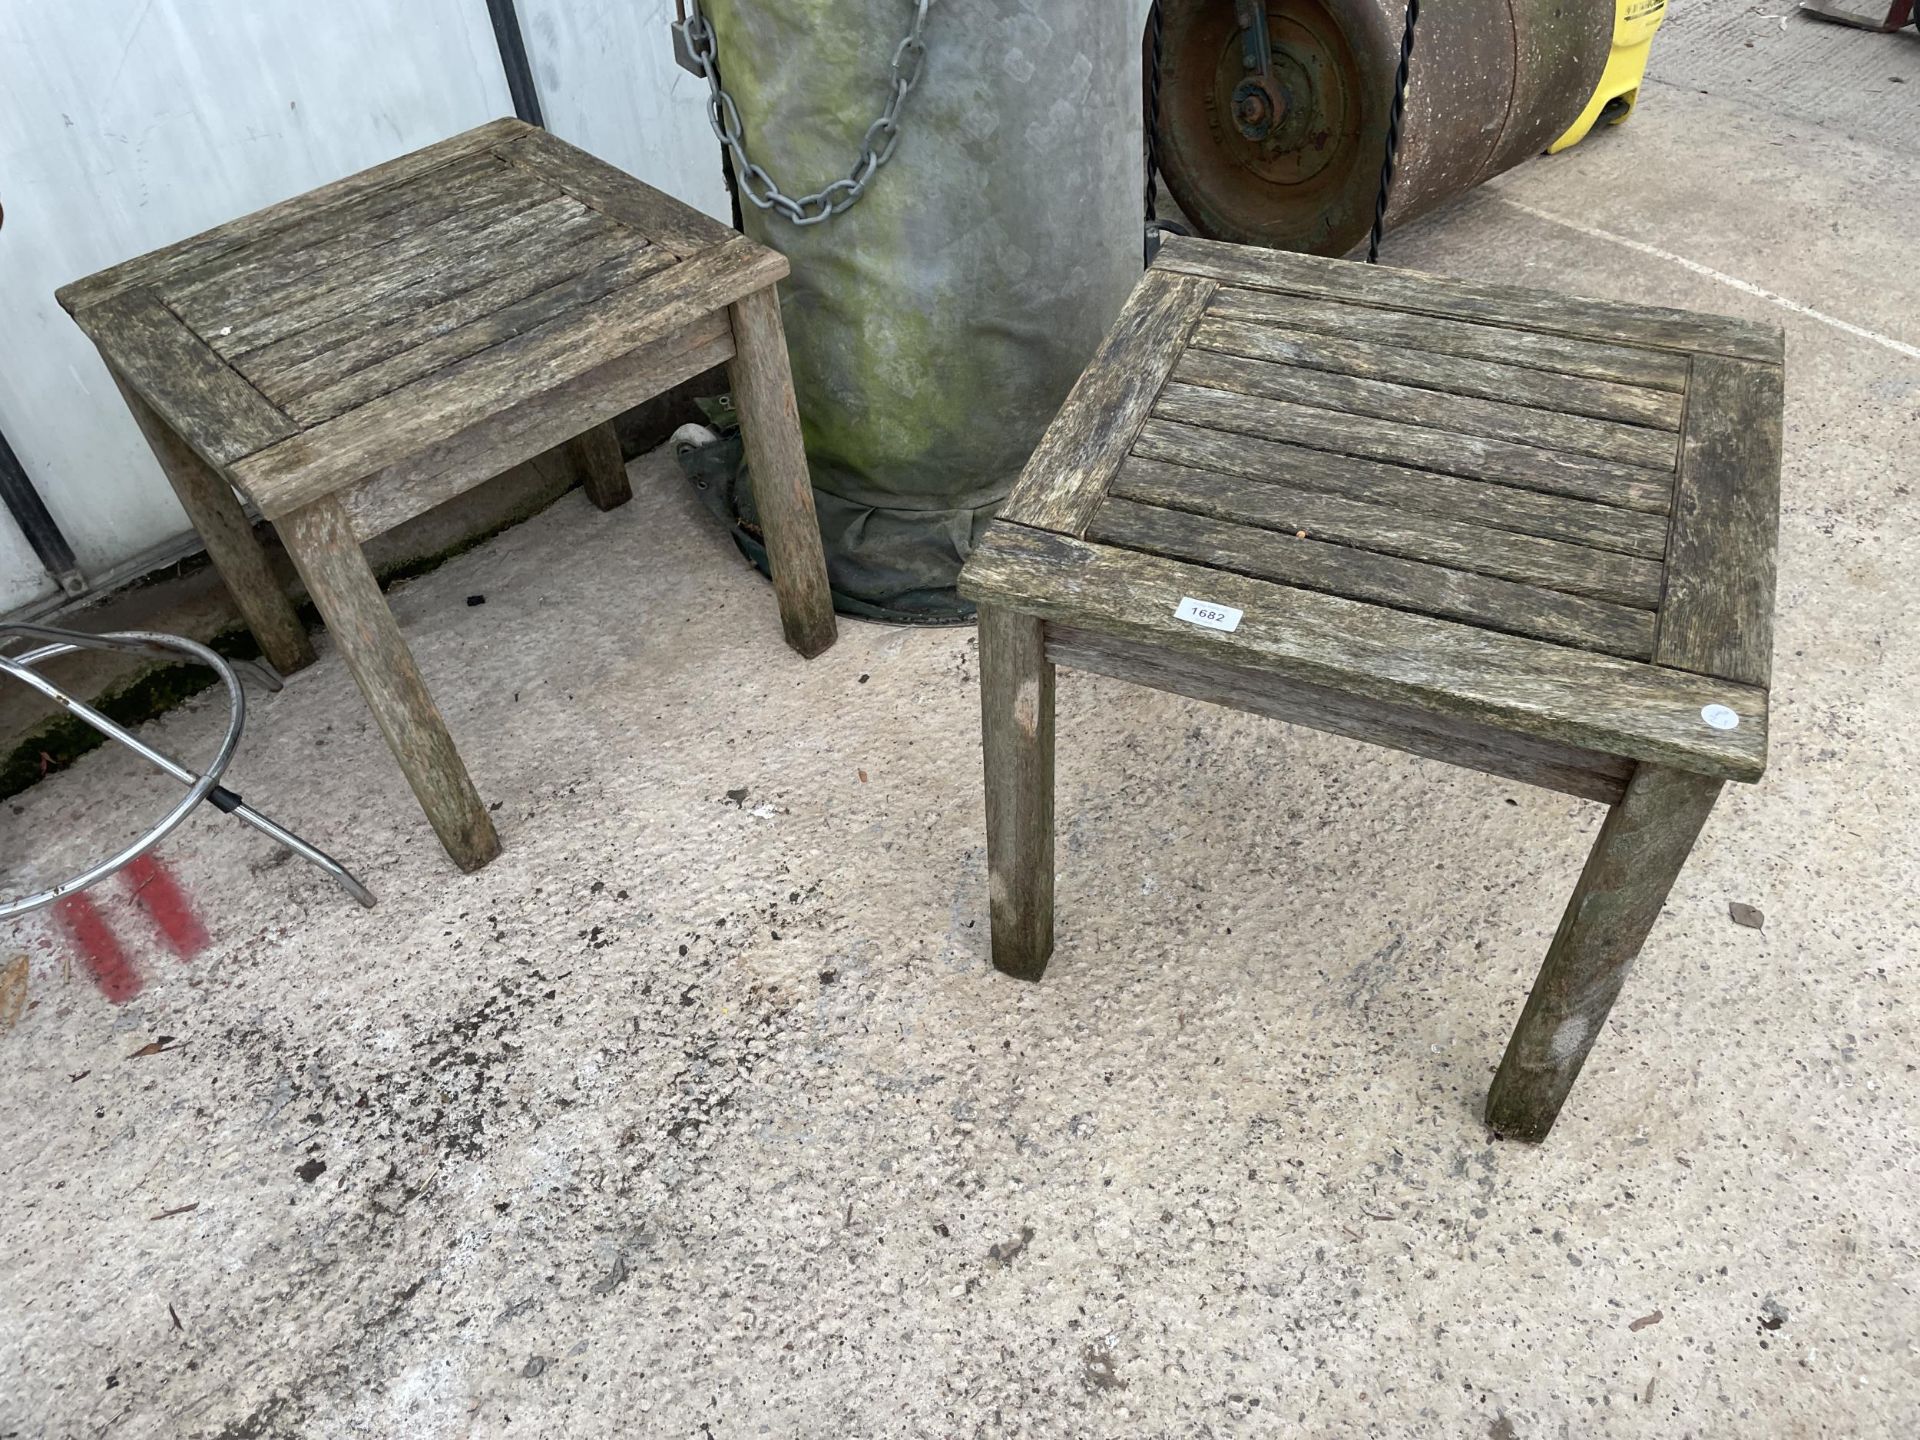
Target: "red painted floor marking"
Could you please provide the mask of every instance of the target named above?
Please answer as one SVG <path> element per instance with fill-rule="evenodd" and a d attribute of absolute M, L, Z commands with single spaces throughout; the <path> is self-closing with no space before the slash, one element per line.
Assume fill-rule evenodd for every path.
<path fill-rule="evenodd" d="M 59 925 L 79 952 L 81 960 L 96 985 L 112 1003 L 121 1004 L 137 996 L 143 987 L 143 981 L 103 916 L 84 892 L 77 892 L 63 897 L 54 904 L 53 910 Z"/>
<path fill-rule="evenodd" d="M 192 903 L 169 868 L 150 853 L 136 858 L 123 871 L 123 882 L 135 904 L 151 917 L 177 956 L 184 960 L 193 958 L 208 945 L 210 937 L 204 925 L 195 912 Z"/>

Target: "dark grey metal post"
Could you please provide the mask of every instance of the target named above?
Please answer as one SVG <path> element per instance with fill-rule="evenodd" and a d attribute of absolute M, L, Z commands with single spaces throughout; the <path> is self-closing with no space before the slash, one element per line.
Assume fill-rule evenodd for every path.
<path fill-rule="evenodd" d="M 519 21 L 513 0 L 488 0 L 488 7 L 516 116 L 527 123 L 544 127 L 544 120 Z"/>
<path fill-rule="evenodd" d="M 88 582 L 79 568 L 71 546 L 46 507 L 4 434 L 0 431 L 0 497 L 43 566 L 55 579 L 67 595 L 78 595 L 87 592 Z"/>

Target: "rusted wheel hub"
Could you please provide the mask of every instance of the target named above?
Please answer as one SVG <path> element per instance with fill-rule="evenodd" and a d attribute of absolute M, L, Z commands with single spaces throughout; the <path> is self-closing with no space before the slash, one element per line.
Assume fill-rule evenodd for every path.
<path fill-rule="evenodd" d="M 1286 106 L 1281 92 L 1262 79 L 1250 78 L 1241 81 L 1234 91 L 1233 112 L 1235 124 L 1243 138 L 1256 142 L 1264 141 L 1285 112 Z"/>
<path fill-rule="evenodd" d="M 1337 242 L 1345 213 L 1370 213 L 1371 198 L 1347 183 L 1360 169 L 1372 111 L 1389 77 L 1378 75 L 1370 48 L 1349 39 L 1350 22 L 1315 0 L 1270 0 L 1268 7 L 1272 91 L 1248 73 L 1233 7 L 1219 0 L 1164 0 L 1159 160 L 1174 198 L 1203 234 L 1305 251 L 1347 247 Z"/>

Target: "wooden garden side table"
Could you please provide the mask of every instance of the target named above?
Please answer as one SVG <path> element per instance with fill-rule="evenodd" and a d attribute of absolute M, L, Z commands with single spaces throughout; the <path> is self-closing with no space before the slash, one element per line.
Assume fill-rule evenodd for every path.
<path fill-rule="evenodd" d="M 1765 762 L 1781 435 L 1783 338 L 1779 330 L 1732 319 L 1606 303 L 1185 239 L 1169 239 L 962 573 L 961 592 L 979 602 L 993 960 L 1001 970 L 1037 980 L 1053 947 L 1054 667 L 1066 664 L 1598 800 L 1611 808 L 1493 1082 L 1486 1119 L 1498 1133 L 1535 1140 L 1548 1133 L 1724 781 L 1757 781 Z"/>
<path fill-rule="evenodd" d="M 519 463 L 560 448 L 602 510 L 631 498 L 611 420 L 619 412 L 727 360 L 788 644 L 809 658 L 833 643 L 835 626 L 774 285 L 789 272 L 786 259 L 536 128 L 505 118 L 72 284 L 58 298 L 96 344 L 263 651 L 283 671 L 309 664 L 314 654 L 251 529 L 234 487 L 273 523 L 448 855 L 470 871 L 498 854 L 498 837 L 361 552 L 361 543 Z"/>

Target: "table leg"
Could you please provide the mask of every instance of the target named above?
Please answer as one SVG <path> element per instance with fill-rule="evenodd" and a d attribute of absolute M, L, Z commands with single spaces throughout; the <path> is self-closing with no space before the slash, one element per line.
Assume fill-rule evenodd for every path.
<path fill-rule="evenodd" d="M 771 285 L 735 303 L 730 309 L 736 352 L 730 368 L 734 399 L 787 643 L 805 658 L 812 658 L 833 645 L 837 631 L 807 461 L 801 435 L 777 293 Z"/>
<path fill-rule="evenodd" d="M 293 605 L 275 577 L 268 558 L 229 483 L 116 374 L 115 382 L 263 654 L 280 671 L 287 674 L 303 668 L 315 659 L 314 649 Z"/>
<path fill-rule="evenodd" d="M 498 836 L 409 651 L 354 534 L 351 522 L 337 500 L 328 497 L 305 507 L 279 522 L 286 545 L 388 744 L 449 856 L 465 871 L 478 870 L 500 852 Z"/>
<path fill-rule="evenodd" d="M 979 628 L 992 959 L 997 969 L 1020 978 L 1039 980 L 1053 947 L 1054 850 L 1055 671 L 1045 656 L 1043 623 L 1034 617 L 993 605 L 979 606 Z"/>
<path fill-rule="evenodd" d="M 632 493 L 617 435 L 611 423 L 604 423 L 566 443 L 564 448 L 568 462 L 575 470 L 589 499 L 601 512 L 609 511 L 631 500 Z"/>
<path fill-rule="evenodd" d="M 1485 1110 L 1487 1124 L 1502 1135 L 1530 1141 L 1546 1138 L 1717 797 L 1721 781 L 1642 763 L 1605 821 L 1496 1074 Z"/>

